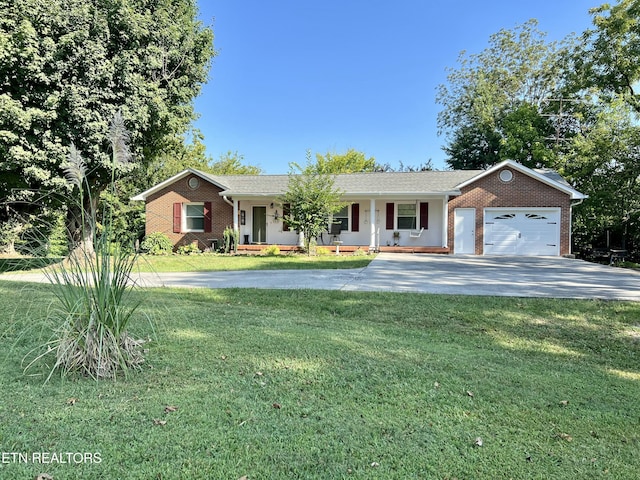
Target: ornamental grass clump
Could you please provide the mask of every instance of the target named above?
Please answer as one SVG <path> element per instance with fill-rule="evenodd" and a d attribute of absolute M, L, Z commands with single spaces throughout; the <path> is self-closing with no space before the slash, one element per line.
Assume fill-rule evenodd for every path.
<path fill-rule="evenodd" d="M 58 303 L 50 310 L 49 318 L 56 325 L 52 339 L 44 345 L 44 352 L 37 354 L 28 364 L 25 371 L 43 359 L 52 365 L 47 382 L 56 371 L 64 375 L 76 373 L 96 379 L 110 378 L 115 379 L 118 375 L 140 367 L 143 363 L 142 341 L 136 340 L 129 335 L 127 328 L 139 304 L 131 295 L 134 288 L 130 275 L 136 260 L 136 255 L 118 243 L 113 244 L 113 214 L 109 205 L 105 206 L 101 228 L 99 234 L 95 209 L 85 209 L 83 205 L 94 205 L 86 180 L 86 167 L 79 152 L 72 145 L 65 168 L 65 177 L 70 187 L 77 191 L 80 202 L 81 228 L 88 229 L 80 234 L 82 241 L 74 245 L 68 257 L 61 263 L 46 269 L 46 274 L 52 285 Z M 130 158 L 127 144 L 128 135 L 119 112 L 112 121 L 109 134 L 112 149 L 111 182 L 110 188 L 114 189 L 116 171 L 128 165 Z"/>

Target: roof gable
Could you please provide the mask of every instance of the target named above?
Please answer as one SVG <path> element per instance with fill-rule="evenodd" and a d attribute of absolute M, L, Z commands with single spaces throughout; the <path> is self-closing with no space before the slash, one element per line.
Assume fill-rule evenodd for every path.
<path fill-rule="evenodd" d="M 572 200 L 581 200 L 588 197 L 571 187 L 561 175 L 554 171 L 549 169 L 531 169 L 521 164 L 511 160 L 506 160 L 493 166 L 486 170 L 480 171 L 481 172 L 456 186 L 461 189 L 475 182 L 484 177 L 500 170 L 506 166 L 515 170 L 563 192 L 569 195 Z"/>
<path fill-rule="evenodd" d="M 131 198 L 134 201 L 145 201 L 147 197 L 169 186 L 179 180 L 191 174 L 195 175 L 206 181 L 215 185 L 223 190 L 227 188 L 222 182 L 222 178 L 207 174 L 198 170 L 190 168 L 184 170 L 166 180 Z"/>

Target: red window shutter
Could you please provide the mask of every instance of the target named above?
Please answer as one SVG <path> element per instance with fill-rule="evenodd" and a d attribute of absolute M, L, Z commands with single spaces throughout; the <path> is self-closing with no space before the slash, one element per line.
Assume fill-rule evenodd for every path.
<path fill-rule="evenodd" d="M 289 226 L 286 220 L 286 219 L 290 213 L 290 204 L 286 203 L 287 204 L 283 204 L 283 232 L 286 231 L 290 231 Z"/>
<path fill-rule="evenodd" d="M 395 207 L 394 203 L 387 203 L 386 206 L 386 229 L 389 230 L 393 230 L 394 228 L 394 207 Z"/>
<path fill-rule="evenodd" d="M 420 205 L 420 223 L 419 228 L 429 229 L 428 228 L 428 205 L 430 205 L 426 202 L 421 202 Z"/>
<path fill-rule="evenodd" d="M 352 227 L 351 231 L 354 232 L 358 232 L 359 230 L 359 204 L 355 203 L 356 204 L 352 204 L 351 208 L 352 218 Z"/>
<path fill-rule="evenodd" d="M 212 202 L 204 202 L 204 232 L 209 234 L 212 230 Z"/>
<path fill-rule="evenodd" d="M 182 204 L 180 203 L 174 203 L 173 206 L 173 233 L 180 233 L 181 231 L 181 224 Z"/>

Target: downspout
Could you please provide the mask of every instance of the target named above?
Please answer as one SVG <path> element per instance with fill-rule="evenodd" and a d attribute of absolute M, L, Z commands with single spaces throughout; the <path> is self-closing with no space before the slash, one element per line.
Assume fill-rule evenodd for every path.
<path fill-rule="evenodd" d="M 449 221 L 448 208 L 449 196 L 447 193 L 444 198 L 443 207 L 443 215 L 444 219 L 443 223 L 442 246 L 446 248 L 448 247 L 448 235 Z"/>
<path fill-rule="evenodd" d="M 221 196 L 225 202 L 226 203 L 232 206 L 233 210 L 233 227 L 234 231 L 238 231 L 239 232 L 238 209 L 238 201 L 233 200 L 233 201 L 229 199 L 226 195 Z"/>

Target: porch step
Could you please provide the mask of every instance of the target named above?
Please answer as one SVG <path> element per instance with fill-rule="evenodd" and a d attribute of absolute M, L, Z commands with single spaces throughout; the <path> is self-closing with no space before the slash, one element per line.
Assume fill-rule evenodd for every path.
<path fill-rule="evenodd" d="M 449 254 L 451 250 L 447 247 L 416 246 L 380 246 L 379 251 L 387 253 L 417 253 L 440 254 Z"/>
<path fill-rule="evenodd" d="M 449 254 L 451 250 L 447 247 L 413 246 L 380 246 L 379 251 L 389 253 L 419 253 L 442 254 Z M 249 253 L 258 253 L 262 250 L 272 245 L 270 244 L 242 244 L 238 246 L 238 252 Z M 364 245 L 340 245 L 340 252 L 345 253 L 352 253 L 359 249 L 368 251 L 369 247 Z M 291 245 L 277 245 L 281 252 L 301 251 L 300 247 Z M 329 249 L 331 252 L 335 252 L 336 248 L 334 245 L 317 245 L 320 247 Z"/>

